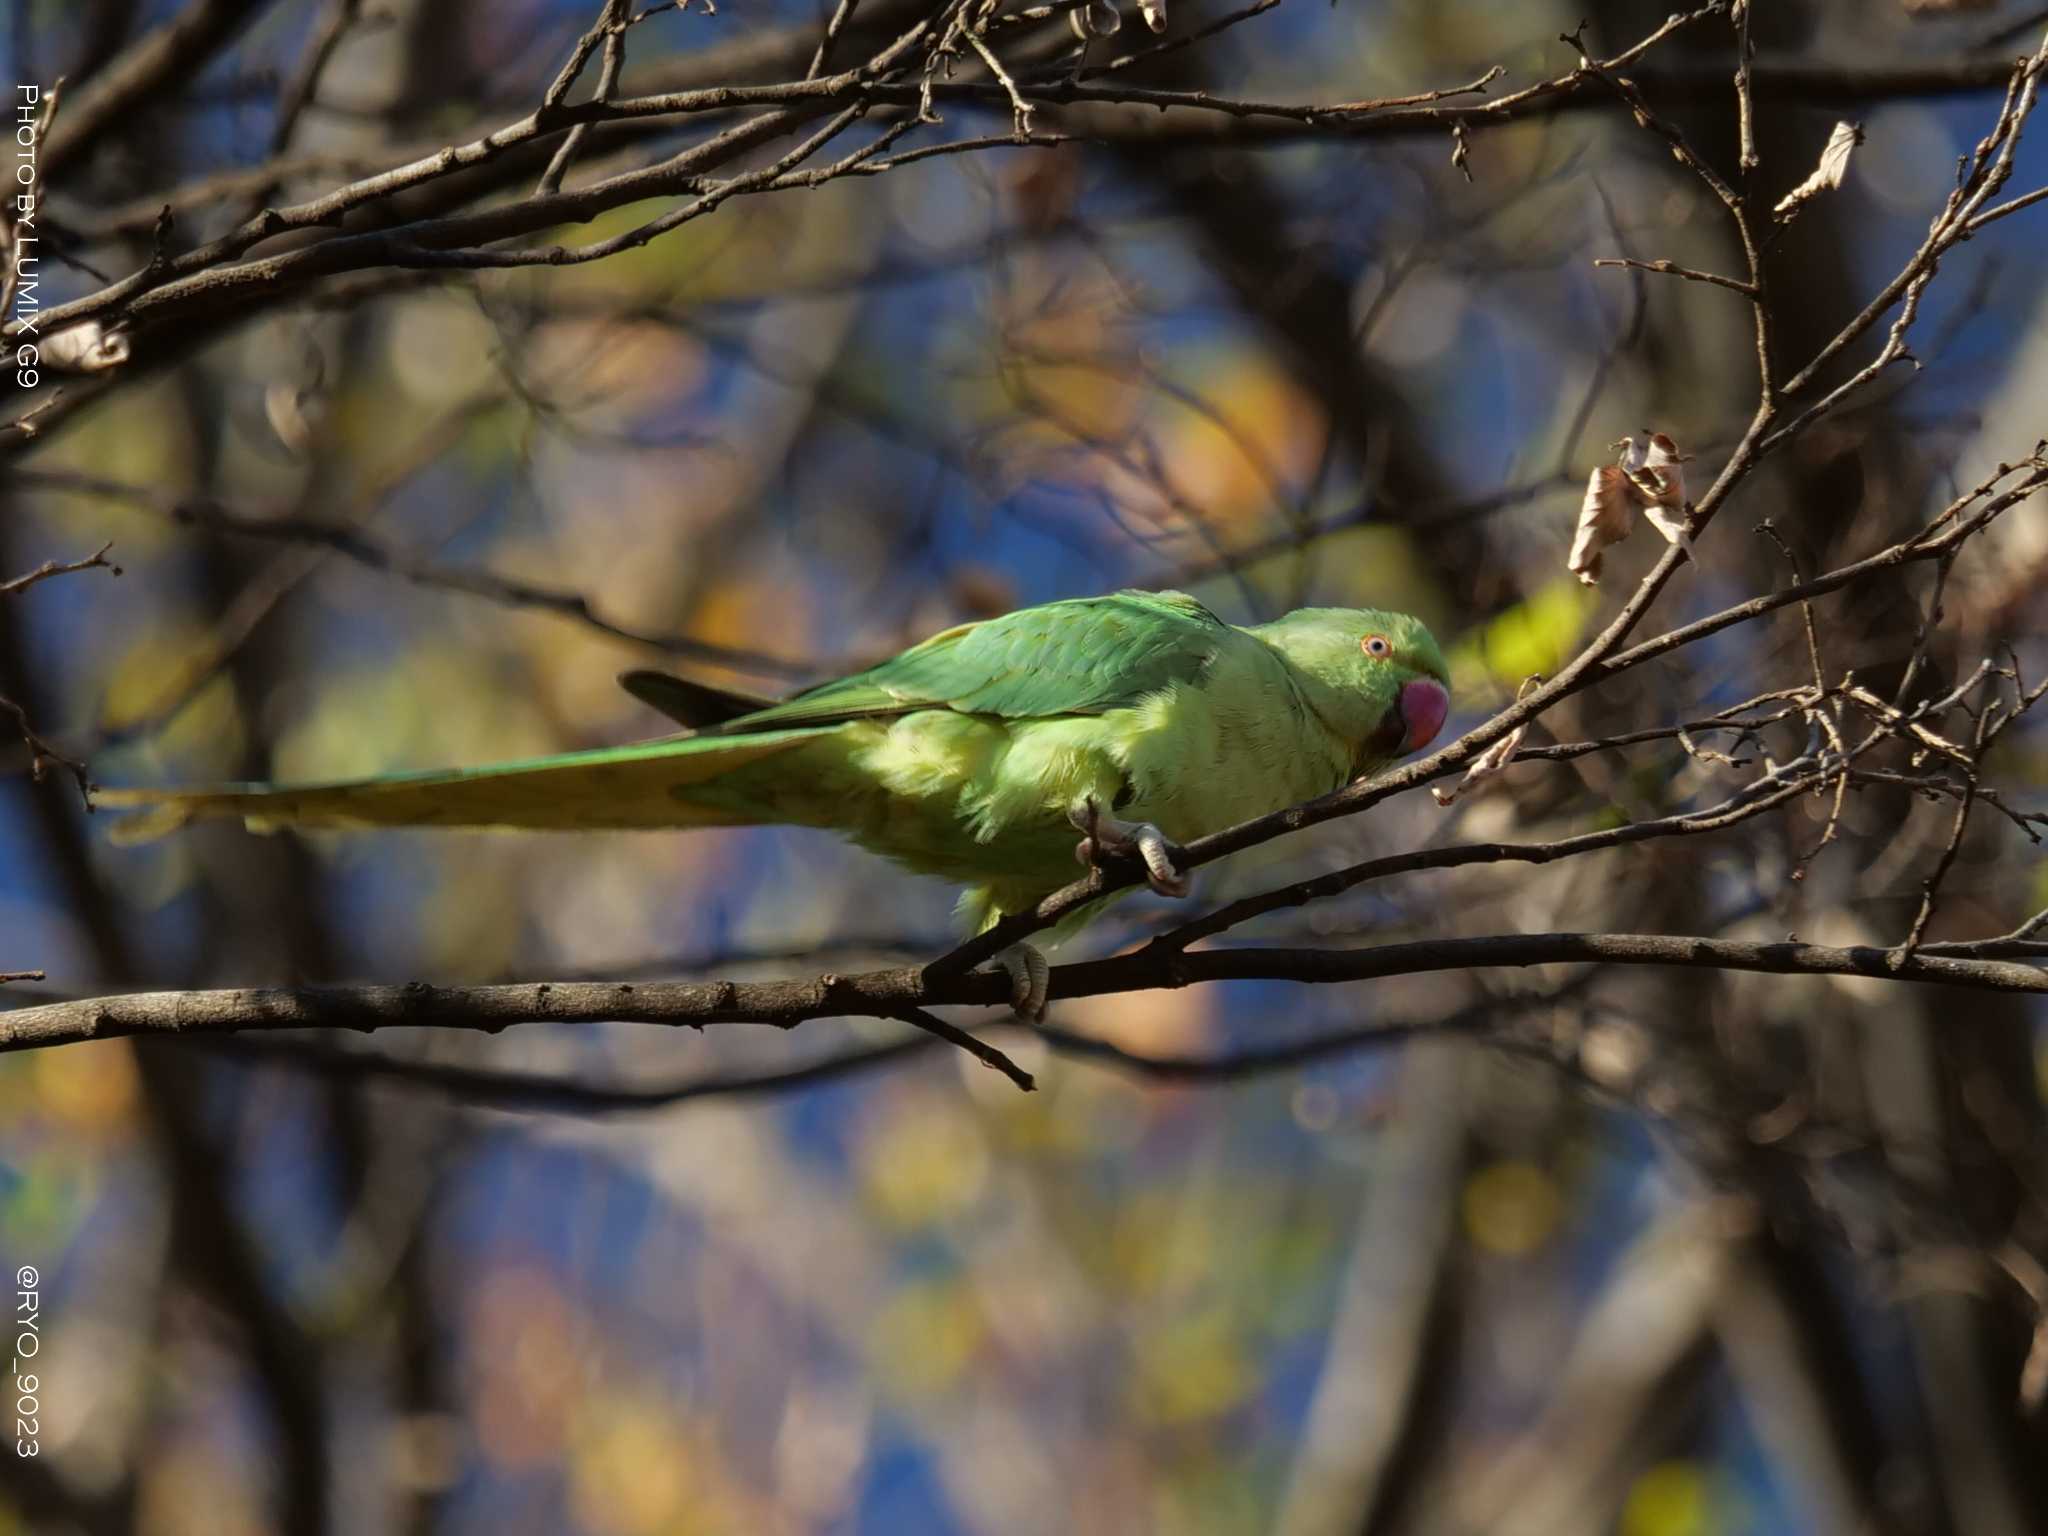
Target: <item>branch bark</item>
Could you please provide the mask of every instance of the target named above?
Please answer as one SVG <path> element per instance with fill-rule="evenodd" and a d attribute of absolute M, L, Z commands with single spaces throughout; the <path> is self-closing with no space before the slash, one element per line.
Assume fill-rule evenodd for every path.
<path fill-rule="evenodd" d="M 947 1005 L 1002 1006 L 1009 999 L 1010 981 L 996 972 L 939 975 L 930 967 L 907 966 L 853 975 L 767 982 L 539 983 L 462 988 L 426 985 L 233 989 L 137 993 L 38 1006 L 0 1014 L 0 1053 L 109 1038 L 321 1028 L 366 1032 L 400 1026 L 498 1031 L 517 1024 L 631 1022 L 699 1027 L 745 1023 L 790 1028 L 815 1019 L 838 1017 L 905 1018 L 912 1010 Z M 1357 949 L 1240 948 L 1183 953 L 1156 948 L 1053 969 L 1049 994 L 1054 1000 L 1234 980 L 1278 980 L 1323 985 L 1441 971 L 1554 964 L 1622 964 L 1939 983 L 1989 990 L 2048 993 L 2048 970 L 2016 961 L 1974 957 L 1961 945 L 1907 954 L 1883 948 L 1608 933 L 1551 933 L 1430 940 Z"/>

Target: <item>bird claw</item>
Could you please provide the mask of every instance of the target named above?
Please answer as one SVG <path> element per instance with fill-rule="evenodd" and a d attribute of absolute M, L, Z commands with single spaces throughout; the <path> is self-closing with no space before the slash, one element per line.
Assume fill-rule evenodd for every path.
<path fill-rule="evenodd" d="M 1129 823 L 1102 815 L 1092 796 L 1069 812 L 1070 822 L 1085 835 L 1075 849 L 1077 861 L 1092 869 L 1104 854 L 1137 854 L 1145 867 L 1148 885 L 1159 895 L 1184 899 L 1191 891 L 1191 878 L 1178 867 L 1185 852 L 1151 823 Z"/>
<path fill-rule="evenodd" d="M 1033 1023 L 1042 1021 L 1046 1012 L 1050 967 L 1043 953 L 1034 946 L 1022 941 L 1007 946 L 993 957 L 993 965 L 1003 971 L 1010 980 L 1012 1006 L 1017 1015 Z"/>

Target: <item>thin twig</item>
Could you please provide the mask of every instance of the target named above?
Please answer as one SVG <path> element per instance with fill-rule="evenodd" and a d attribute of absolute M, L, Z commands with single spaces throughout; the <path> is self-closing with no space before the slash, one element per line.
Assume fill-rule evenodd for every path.
<path fill-rule="evenodd" d="M 41 566 L 24 575 L 0 583 L 0 596 L 20 593 L 45 580 L 61 575 L 98 568 L 107 569 L 115 577 L 122 575 L 122 569 L 105 558 L 113 546 L 109 541 L 92 554 L 82 559 L 70 562 L 47 561 Z"/>
<path fill-rule="evenodd" d="M 625 16 L 631 0 L 603 0 L 600 16 L 592 28 L 579 42 L 571 61 L 578 74 L 588 58 L 588 45 L 593 37 L 602 37 L 603 57 L 593 99 L 600 102 L 611 99 L 623 67 L 625 47 Z M 550 160 L 535 189 L 535 196 L 548 196 L 557 192 L 591 128 L 588 123 L 578 123 L 567 135 Z M 544 108 L 560 103 L 551 86 L 550 101 L 544 102 Z M 564 94 L 575 77 L 571 74 L 563 89 Z"/>
<path fill-rule="evenodd" d="M 280 93 L 270 144 L 270 157 L 280 156 L 289 146 L 301 116 L 312 101 L 322 76 L 333 54 L 348 31 L 357 21 L 364 0 L 330 0 L 298 65 Z"/>
<path fill-rule="evenodd" d="M 1595 258 L 1592 264 L 1597 268 L 1621 268 L 1675 276 L 1689 280 L 1723 287 L 1748 297 L 1754 297 L 1756 289 L 1753 283 L 1745 280 L 1683 267 L 1665 259 L 1645 261 L 1628 258 Z"/>
<path fill-rule="evenodd" d="M 968 1052 L 984 1065 L 1002 1073 L 1024 1092 L 1033 1091 L 1036 1085 L 1033 1076 L 1017 1065 L 1013 1059 L 996 1047 L 918 1007 L 906 1006 L 896 1016 L 922 1031 Z"/>
<path fill-rule="evenodd" d="M 859 0 L 838 0 L 803 78 L 807 80 L 816 79 L 822 72 L 833 48 L 854 13 Z"/>

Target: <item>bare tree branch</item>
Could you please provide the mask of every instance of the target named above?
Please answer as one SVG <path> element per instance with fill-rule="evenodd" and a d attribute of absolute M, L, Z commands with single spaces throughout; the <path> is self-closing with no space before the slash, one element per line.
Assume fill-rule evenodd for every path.
<path fill-rule="evenodd" d="M 904 1018 L 908 1010 L 959 1005 L 1005 1006 L 1011 983 L 990 971 L 940 976 L 927 966 L 855 974 L 776 982 L 540 983 L 474 988 L 435 987 L 423 983 L 345 988 L 274 988 L 128 994 L 0 1012 L 0 1051 L 42 1048 L 94 1039 L 319 1028 L 367 1031 L 400 1026 L 498 1030 L 517 1024 L 627 1022 L 679 1025 L 763 1024 L 787 1029 L 814 1019 L 848 1017 Z M 2005 960 L 1976 958 L 1949 945 L 1939 954 L 1868 948 L 1627 934 L 1555 933 L 1430 940 L 1353 950 L 1243 948 L 1192 952 L 1150 951 L 1053 968 L 1050 995 L 1053 1000 L 1229 980 L 1280 980 L 1325 985 L 1450 970 L 1558 964 L 1620 964 L 1938 983 L 1993 991 L 2048 992 L 2048 970 Z"/>

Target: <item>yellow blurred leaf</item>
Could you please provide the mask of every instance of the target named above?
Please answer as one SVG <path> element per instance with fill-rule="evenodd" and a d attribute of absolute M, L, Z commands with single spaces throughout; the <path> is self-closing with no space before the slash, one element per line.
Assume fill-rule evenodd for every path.
<path fill-rule="evenodd" d="M 1700 1465 L 1686 1461 L 1665 1461 L 1649 1468 L 1637 1478 L 1627 1497 L 1620 1524 L 1621 1536 L 1705 1536 L 1716 1527 L 1710 1522 L 1709 1484 Z"/>
<path fill-rule="evenodd" d="M 691 220 L 643 245 L 596 262 L 486 277 L 484 290 L 518 303 L 538 299 L 557 307 L 673 300 L 689 303 L 797 289 L 858 271 L 857 257 L 874 243 L 872 220 L 853 221 L 849 211 L 864 207 L 857 186 L 821 188 L 799 200 L 738 200 L 723 207 L 716 218 Z M 672 209 L 666 204 L 652 201 L 613 209 L 576 228 L 575 244 L 592 243 L 623 234 Z"/>
<path fill-rule="evenodd" d="M 1479 1170 L 1468 1179 L 1463 1195 L 1463 1210 L 1468 1231 L 1475 1244 L 1499 1254 L 1516 1258 L 1531 1253 L 1553 1235 L 1561 1215 L 1561 1199 L 1555 1181 L 1541 1169 L 1527 1163 L 1503 1161 Z"/>
<path fill-rule="evenodd" d="M 594 1397 L 575 1425 L 569 1449 L 570 1503 L 581 1528 L 605 1536 L 653 1536 L 671 1530 L 714 1536 L 743 1529 L 712 1468 L 709 1449 L 659 1399 L 641 1393 L 612 1391 Z"/>
<path fill-rule="evenodd" d="M 955 1098 L 913 1092 L 878 1097 L 857 1148 L 858 1172 L 865 1197 L 889 1224 L 903 1228 L 939 1223 L 955 1217 L 979 1200 L 988 1188 L 990 1163 L 983 1133 Z"/>
<path fill-rule="evenodd" d="M 1145 1330 L 1137 1339 L 1137 1373 L 1134 1388 L 1139 1409 L 1158 1422 L 1174 1424 L 1211 1417 L 1235 1407 L 1251 1389 L 1256 1379 L 1243 1331 L 1221 1308 L 1211 1308 Z"/>
<path fill-rule="evenodd" d="M 127 1041 L 104 1041 L 35 1053 L 33 1069 L 36 1091 L 43 1108 L 68 1130 L 84 1132 L 106 1132 L 128 1124 L 135 1103 L 137 1086 L 132 1054 Z"/>
<path fill-rule="evenodd" d="M 38 453 L 37 468 L 73 470 L 98 478 L 160 491 L 190 487 L 194 470 L 186 413 L 177 396 L 183 382 L 167 377 L 151 384 L 138 384 L 122 393 L 120 410 L 86 411 Z M 50 503 L 102 538 L 115 540 L 124 564 L 139 562 L 151 549 L 185 543 L 189 533 L 159 514 L 124 501 L 67 496 Z"/>
<path fill-rule="evenodd" d="M 278 778 L 305 781 L 364 776 L 398 769 L 452 766 L 545 754 L 562 748 L 532 703 L 479 668 L 473 656 L 432 645 L 417 647 L 398 664 L 365 665 L 333 677 L 280 736 L 276 753 Z"/>
<path fill-rule="evenodd" d="M 1468 697 L 1481 695 L 1489 685 L 1512 692 L 1531 674 L 1553 675 L 1575 651 L 1598 602 L 1597 595 L 1567 577 L 1554 581 L 1467 636 L 1450 652 L 1454 691 Z"/>
<path fill-rule="evenodd" d="M 915 1398 L 943 1391 L 954 1384 L 973 1359 L 985 1335 L 987 1326 L 964 1287 L 956 1282 L 934 1280 L 909 1283 L 896 1292 L 880 1312 L 867 1339 L 874 1371 L 895 1390 Z"/>
<path fill-rule="evenodd" d="M 1439 604 L 1429 570 L 1417 556 L 1412 533 L 1405 529 L 1383 526 L 1360 526 L 1335 530 L 1315 537 L 1304 550 L 1284 550 L 1243 567 L 1243 577 L 1265 597 L 1274 613 L 1294 605 L 1304 564 L 1312 579 L 1311 601 L 1336 606 L 1377 606 L 1412 613 L 1435 625 L 1451 616 Z M 1202 589 L 1221 596 L 1225 606 L 1236 601 L 1231 578 L 1215 578 Z"/>
<path fill-rule="evenodd" d="M 1156 1294 L 1168 1275 L 1180 1213 L 1178 1201 L 1167 1192 L 1148 1188 L 1133 1189 L 1115 1212 L 1108 1253 L 1112 1279 L 1126 1295 L 1139 1300 Z"/>
<path fill-rule="evenodd" d="M 176 702 L 221 663 L 220 642 L 211 627 L 195 621 L 170 621 L 141 630 L 107 671 L 99 714 L 100 728 L 118 733 L 147 720 Z M 212 675 L 149 742 L 154 753 L 176 765 L 183 774 L 218 777 L 242 752 L 242 723 L 231 682 L 223 675 Z"/>
<path fill-rule="evenodd" d="M 95 1166 L 80 1161 L 72 1149 L 15 1157 L 11 1182 L 0 1186 L 0 1234 L 10 1246 L 38 1252 L 55 1252 L 68 1240 L 93 1192 L 89 1184 Z"/>

